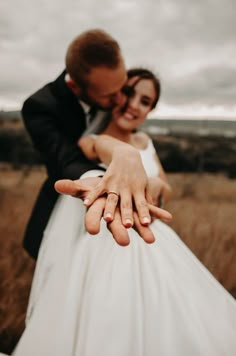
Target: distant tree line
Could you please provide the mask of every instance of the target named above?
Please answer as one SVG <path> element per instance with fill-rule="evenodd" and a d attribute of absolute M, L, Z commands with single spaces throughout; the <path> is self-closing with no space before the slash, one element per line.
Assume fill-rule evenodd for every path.
<path fill-rule="evenodd" d="M 236 142 L 234 138 L 218 137 L 217 136 L 203 137 L 192 134 L 159 135 L 153 135 L 152 138 L 156 147 L 164 167 L 167 172 L 222 172 L 233 178 L 236 178 Z M 10 163 L 16 170 L 23 165 L 41 165 L 42 161 L 39 153 L 35 150 L 29 137 L 23 126 L 15 128 L 3 127 L 0 126 L 0 162 Z"/>

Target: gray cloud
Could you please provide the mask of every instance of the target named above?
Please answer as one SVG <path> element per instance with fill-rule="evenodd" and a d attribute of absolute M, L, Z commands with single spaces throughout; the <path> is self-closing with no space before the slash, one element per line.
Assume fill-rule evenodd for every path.
<path fill-rule="evenodd" d="M 188 74 L 188 76 L 183 76 L 174 80 L 168 85 L 164 86 L 165 93 L 165 97 L 167 97 L 171 103 L 183 105 L 189 103 L 203 105 L 220 105 L 222 106 L 227 105 L 231 106 L 235 105 L 236 81 L 236 65 L 234 68 L 219 66 L 212 67 L 208 66 L 200 69 Z"/>
<path fill-rule="evenodd" d="M 226 107 L 234 105 L 235 79 L 235 67 L 236 47 L 235 41 L 236 25 L 234 20 L 235 8 L 235 0 L 201 0 L 197 1 L 185 0 L 119 0 L 87 0 L 60 2 L 53 0 L 49 2 L 45 0 L 31 1 L 22 0 L 11 5 L 11 1 L 0 3 L 0 48 L 1 56 L 0 77 L 0 108 L 2 103 L 11 101 L 20 106 L 23 99 L 38 87 L 55 78 L 64 67 L 64 55 L 68 44 L 79 32 L 92 27 L 100 27 L 110 32 L 121 44 L 128 66 L 139 65 L 147 66 L 156 71 L 161 77 L 163 88 L 162 102 L 168 105 L 207 105 L 211 106 L 220 104 Z"/>

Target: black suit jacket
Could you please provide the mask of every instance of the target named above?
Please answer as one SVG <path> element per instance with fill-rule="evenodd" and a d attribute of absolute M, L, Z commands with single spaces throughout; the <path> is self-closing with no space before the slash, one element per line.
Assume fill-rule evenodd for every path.
<path fill-rule="evenodd" d="M 58 196 L 54 188 L 55 181 L 62 178 L 77 179 L 85 172 L 92 169 L 98 169 L 97 165 L 88 160 L 77 146 L 77 141 L 84 131 L 86 127 L 85 114 L 77 98 L 67 86 L 65 82 L 65 70 L 55 81 L 48 84 L 34 94 L 25 101 L 22 110 L 22 114 L 25 126 L 30 135 L 35 147 L 41 154 L 47 169 L 48 174 L 48 178 L 43 185 L 40 191 L 26 229 L 23 245 L 32 257 L 37 258 L 38 252 L 44 231 Z"/>

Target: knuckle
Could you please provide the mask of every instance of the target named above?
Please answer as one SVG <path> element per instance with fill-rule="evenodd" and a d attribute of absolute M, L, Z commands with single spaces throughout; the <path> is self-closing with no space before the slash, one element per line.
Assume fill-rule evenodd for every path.
<path fill-rule="evenodd" d="M 96 186 L 94 189 L 91 190 L 89 194 L 92 196 L 97 196 L 103 194 L 103 186 L 101 185 Z"/>
<path fill-rule="evenodd" d="M 94 190 L 90 191 L 87 195 L 87 197 L 91 199 L 92 198 L 96 197 L 98 195 L 98 191 Z"/>
<path fill-rule="evenodd" d="M 132 208 L 132 202 L 130 201 L 122 201 L 121 204 L 121 209 L 126 210 L 132 210 L 133 206 Z"/>
<path fill-rule="evenodd" d="M 146 200 L 144 199 L 136 201 L 136 205 L 137 209 L 148 208 L 148 205 Z"/>
<path fill-rule="evenodd" d="M 119 199 L 119 197 L 117 195 L 113 194 L 109 194 L 107 199 L 108 203 L 117 204 L 117 203 Z"/>
<path fill-rule="evenodd" d="M 97 192 L 102 193 L 100 192 L 104 192 L 104 185 L 102 182 L 100 183 L 96 186 L 94 190 Z"/>

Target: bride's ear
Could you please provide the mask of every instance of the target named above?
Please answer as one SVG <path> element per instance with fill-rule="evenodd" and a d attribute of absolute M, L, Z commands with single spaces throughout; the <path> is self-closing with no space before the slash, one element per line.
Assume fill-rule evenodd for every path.
<path fill-rule="evenodd" d="M 76 96 L 80 96 L 81 92 L 81 90 L 79 86 L 77 85 L 73 79 L 69 77 L 67 81 L 66 80 L 67 85 L 70 89 Z"/>

